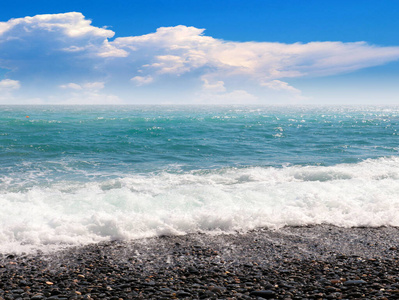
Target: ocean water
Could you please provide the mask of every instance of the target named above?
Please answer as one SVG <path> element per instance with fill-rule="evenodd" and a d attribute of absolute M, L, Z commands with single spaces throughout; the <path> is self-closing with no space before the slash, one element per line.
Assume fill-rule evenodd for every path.
<path fill-rule="evenodd" d="M 43 250 L 110 240 L 125 240 L 165 235 L 174 235 L 198 232 L 209 234 L 243 232 L 259 227 L 277 229 L 287 225 L 331 224 L 344 227 L 363 226 L 399 226 L 399 107 L 253 107 L 143 106 L 0 106 L 0 252 Z"/>

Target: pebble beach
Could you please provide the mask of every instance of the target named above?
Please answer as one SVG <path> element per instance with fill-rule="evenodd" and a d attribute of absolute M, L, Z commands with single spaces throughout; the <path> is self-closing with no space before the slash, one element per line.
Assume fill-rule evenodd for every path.
<path fill-rule="evenodd" d="M 115 241 L 65 249 L 49 253 L 39 252 L 31 254 L 2 254 L 0 260 L 0 299 L 201 299 L 399 299 L 399 229 L 394 227 L 362 228 L 343 228 L 326 225 L 299 227 L 285 227 L 279 230 L 259 229 L 244 233 L 212 235 L 198 233 L 181 236 L 169 236 L 129 241 Z"/>

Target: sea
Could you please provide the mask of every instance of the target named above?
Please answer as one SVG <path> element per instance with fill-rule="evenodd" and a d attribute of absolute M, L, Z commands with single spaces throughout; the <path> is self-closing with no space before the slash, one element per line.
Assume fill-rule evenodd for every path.
<path fill-rule="evenodd" d="M 0 253 L 43 251 L 115 240 L 125 241 L 151 237 L 200 233 L 208 235 L 242 233 L 258 228 L 277 230 L 285 226 L 298 226 L 329 224 L 341 227 L 358 227 L 399 226 L 399 107 L 381 106 L 179 106 L 0 106 Z"/>

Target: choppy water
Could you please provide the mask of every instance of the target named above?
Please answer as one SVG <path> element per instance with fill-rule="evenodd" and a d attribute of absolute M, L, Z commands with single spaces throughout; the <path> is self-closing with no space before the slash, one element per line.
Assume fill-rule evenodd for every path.
<path fill-rule="evenodd" d="M 222 107 L 122 106 L 118 107 L 2 106 L 0 112 L 0 251 L 39 249 L 61 245 L 75 245 L 114 239 L 130 239 L 168 234 L 181 234 L 199 231 L 209 233 L 243 231 L 262 226 L 277 228 L 284 226 L 327 223 L 339 226 L 364 226 L 399 225 L 399 157 L 398 153 L 399 107 Z"/>

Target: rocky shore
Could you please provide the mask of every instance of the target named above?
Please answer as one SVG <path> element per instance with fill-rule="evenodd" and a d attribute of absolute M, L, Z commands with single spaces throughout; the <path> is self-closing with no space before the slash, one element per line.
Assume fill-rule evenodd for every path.
<path fill-rule="evenodd" d="M 399 299 L 399 228 L 386 227 L 378 228 L 354 228 L 348 229 L 324 225 L 305 227 L 287 227 L 276 231 L 263 229 L 241 234 L 211 236 L 203 234 L 146 239 L 127 242 L 112 242 L 67 249 L 48 254 L 40 253 L 26 255 L 2 254 L 0 258 L 0 299 L 188 299 Z"/>

